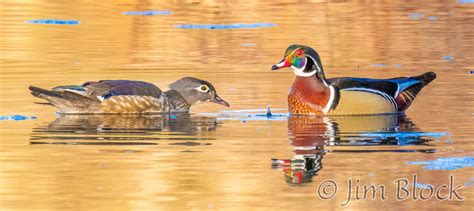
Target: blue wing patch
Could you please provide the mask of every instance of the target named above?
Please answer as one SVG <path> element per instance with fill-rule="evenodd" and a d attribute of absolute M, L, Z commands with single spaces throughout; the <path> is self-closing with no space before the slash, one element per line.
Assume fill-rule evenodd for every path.
<path fill-rule="evenodd" d="M 413 78 L 399 78 L 397 79 L 389 79 L 388 81 L 392 82 L 397 84 L 398 86 L 397 92 L 395 93 L 394 97 L 397 97 L 400 93 L 413 86 L 414 85 L 421 83 L 422 82 L 418 80 Z"/>

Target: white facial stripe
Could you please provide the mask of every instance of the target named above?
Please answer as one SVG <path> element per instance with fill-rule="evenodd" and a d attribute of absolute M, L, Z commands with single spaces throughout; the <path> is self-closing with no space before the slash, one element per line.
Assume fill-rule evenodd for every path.
<path fill-rule="evenodd" d="M 321 71 L 321 69 L 318 64 L 317 62 L 312 56 L 308 55 L 308 57 L 310 57 L 313 61 L 314 65 L 315 63 L 318 69 L 318 71 Z M 294 50 L 288 55 L 291 55 L 296 51 L 302 48 L 298 48 Z M 306 66 L 306 61 L 305 64 Z"/>
<path fill-rule="evenodd" d="M 308 55 L 308 57 L 310 57 L 313 61 L 313 62 L 316 66 L 319 72 L 320 70 L 321 72 L 321 69 L 318 64 L 316 60 L 312 57 Z"/>
<path fill-rule="evenodd" d="M 300 49 L 301 48 L 296 48 L 296 49 L 292 51 L 289 55 L 291 55 L 296 51 Z"/>
<path fill-rule="evenodd" d="M 319 71 L 321 71 L 321 69 L 317 62 L 312 56 L 308 55 L 305 57 L 305 61 L 304 65 L 300 68 L 294 67 L 296 66 L 291 65 L 291 67 L 295 75 L 302 77 L 310 77 L 314 75 Z M 318 69 L 310 72 L 304 72 L 304 70 L 307 64 L 307 59 L 308 57 L 313 60 L 313 62 L 316 66 L 317 68 Z M 293 53 L 302 48 L 296 48 L 296 49 L 292 51 L 289 55 L 292 55 Z M 279 67 L 279 68 L 284 65 L 284 62 L 282 62 L 276 65 Z M 324 81 L 323 81 L 325 84 L 327 86 L 326 82 Z"/>
<path fill-rule="evenodd" d="M 295 51 L 301 49 L 299 48 L 298 48 L 294 50 L 278 64 L 276 66 L 279 68 L 285 67 L 285 65 L 287 61 L 287 57 L 291 55 L 293 55 L 293 54 Z M 293 68 L 292 64 L 291 67 Z"/>

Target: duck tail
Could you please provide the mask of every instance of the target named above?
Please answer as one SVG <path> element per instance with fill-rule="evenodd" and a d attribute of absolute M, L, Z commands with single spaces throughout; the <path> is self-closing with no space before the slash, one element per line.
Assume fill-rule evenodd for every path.
<path fill-rule="evenodd" d="M 49 99 L 47 98 L 62 98 L 62 97 L 59 93 L 51 91 L 37 87 L 33 86 L 29 86 L 29 90 L 30 90 L 32 95 L 36 97 L 41 98 L 47 100 Z"/>
<path fill-rule="evenodd" d="M 401 92 L 399 94 L 396 98 L 396 103 L 397 101 L 399 111 L 405 111 L 412 103 L 415 99 L 419 92 L 427 85 L 436 78 L 436 74 L 433 72 L 426 72 L 426 73 L 416 76 L 408 78 L 409 79 L 413 79 L 422 83 L 417 83 L 408 87 Z"/>
<path fill-rule="evenodd" d="M 422 74 L 418 76 L 412 77 L 413 78 L 422 82 L 423 86 L 426 86 L 427 85 L 437 77 L 436 73 L 431 71 L 429 72 L 427 72 Z"/>
<path fill-rule="evenodd" d="M 76 112 L 80 113 L 85 111 L 85 110 L 93 108 L 93 106 L 100 104 L 100 101 L 92 99 L 82 95 L 70 92 L 52 91 L 37 87 L 33 86 L 29 86 L 29 91 L 30 89 L 32 95 L 39 98 L 47 100 L 50 104 L 60 109 L 61 113 L 76 113 Z"/>

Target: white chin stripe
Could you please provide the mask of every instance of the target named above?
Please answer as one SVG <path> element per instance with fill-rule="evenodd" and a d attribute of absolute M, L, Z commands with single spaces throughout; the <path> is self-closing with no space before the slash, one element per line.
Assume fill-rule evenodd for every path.
<path fill-rule="evenodd" d="M 297 68 L 293 66 L 290 67 L 292 68 L 295 75 L 302 77 L 309 77 L 315 75 L 317 71 L 315 70 L 311 72 L 304 72 L 305 66 L 304 66 L 301 68 Z"/>

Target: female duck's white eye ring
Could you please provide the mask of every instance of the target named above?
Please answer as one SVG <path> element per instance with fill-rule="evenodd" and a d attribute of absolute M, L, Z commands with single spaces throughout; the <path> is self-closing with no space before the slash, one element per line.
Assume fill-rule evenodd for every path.
<path fill-rule="evenodd" d="M 208 92 L 210 90 L 208 86 L 206 85 L 201 85 L 198 89 L 199 91 L 204 92 Z"/>

